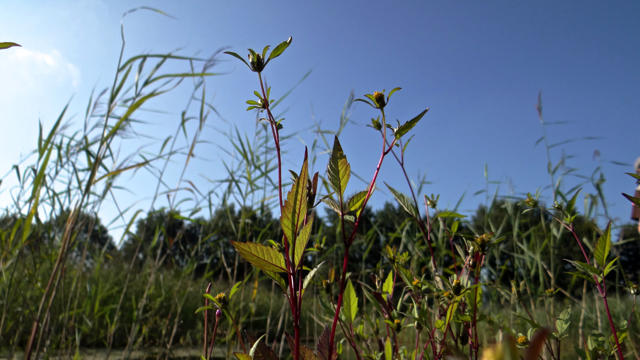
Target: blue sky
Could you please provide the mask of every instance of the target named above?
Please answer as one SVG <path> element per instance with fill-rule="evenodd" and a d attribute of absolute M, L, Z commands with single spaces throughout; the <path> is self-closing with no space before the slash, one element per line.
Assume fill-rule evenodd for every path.
<path fill-rule="evenodd" d="M 430 110 L 418 126 L 406 157 L 411 178 L 424 174 L 430 183 L 423 192 L 441 194 L 441 208 L 452 207 L 466 191 L 460 211 L 469 213 L 485 200 L 485 194 L 472 195 L 485 187 L 484 168 L 487 163 L 490 181 L 500 182 L 499 194 L 519 196 L 549 186 L 544 147 L 534 145 L 543 134 L 535 107 L 541 90 L 545 121 L 565 123 L 547 127 L 550 144 L 593 136 L 597 140 L 578 140 L 551 149 L 552 162 L 557 162 L 563 153 L 571 157 L 566 164 L 588 178 L 599 165 L 606 176 L 605 193 L 613 219 L 627 223 L 631 204 L 619 194 L 633 192 L 635 184 L 626 174 L 640 153 L 640 70 L 640 2 L 405 1 L 244 2 L 220 1 L 31 1 L 5 4 L 0 40 L 20 43 L 23 48 L 1 51 L 0 115 L 2 119 L 0 173 L 4 174 L 36 145 L 38 120 L 48 129 L 71 97 L 71 113 L 77 115 L 75 123 L 79 125 L 92 89 L 110 87 L 120 50 L 120 19 L 126 10 L 145 5 L 163 10 L 176 19 L 141 10 L 125 17 L 126 56 L 148 52 L 166 53 L 181 48 L 179 54 L 208 56 L 223 46 L 244 55 L 247 48 L 261 49 L 293 37 L 292 45 L 283 56 L 270 63 L 265 74 L 276 97 L 295 85 L 310 69 L 313 73 L 286 99 L 285 131 L 300 131 L 312 125 L 312 115 L 327 128 L 335 128 L 346 99 L 353 88 L 357 97 L 383 89 L 404 88 L 394 95 L 386 113 L 390 119 L 408 120 L 429 106 Z M 203 135 L 211 144 L 203 144 L 186 176 L 204 188 L 212 185 L 203 178 L 222 178 L 220 158 L 226 143 L 217 130 L 228 130 L 231 123 L 252 132 L 255 114 L 243 111 L 257 86 L 256 76 L 231 57 L 213 70 L 224 74 L 207 80 L 208 98 L 227 122 L 212 116 Z M 373 130 L 364 127 L 377 112 L 361 103 L 355 105 L 352 118 L 358 125 L 348 125 L 340 139 L 354 171 L 370 179 L 379 155 L 379 142 Z M 167 115 L 144 115 L 148 123 L 138 130 L 161 138 L 174 132 L 188 92 L 178 89 L 174 99 L 150 104 Z M 292 154 L 286 158 L 285 168 L 299 169 L 301 157 L 292 155 L 313 141 L 313 134 L 305 133 L 287 145 Z M 148 199 L 148 183 L 154 180 L 142 173 L 123 179 L 139 199 Z M 381 179 L 408 193 L 392 157 L 383 166 Z M 379 192 L 374 195 L 374 207 L 391 198 L 388 193 Z M 12 177 L 7 176 L 1 201 L 7 203 Z M 134 208 L 148 210 L 149 200 L 136 202 L 127 194 Z M 315 170 L 323 172 L 328 157 L 324 154 Z M 358 191 L 366 186 L 353 179 L 351 191 Z M 105 205 L 105 218 L 113 217 L 113 208 Z M 568 176 L 566 189 L 581 179 Z M 122 144 L 129 149 L 153 142 Z M 583 190 L 593 194 L 593 187 L 587 183 Z M 497 185 L 489 184 L 492 195 Z"/>

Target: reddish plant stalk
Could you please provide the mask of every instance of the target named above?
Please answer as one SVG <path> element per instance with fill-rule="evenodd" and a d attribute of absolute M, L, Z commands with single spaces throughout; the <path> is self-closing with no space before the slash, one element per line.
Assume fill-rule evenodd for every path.
<path fill-rule="evenodd" d="M 348 239 L 344 237 L 345 252 L 344 257 L 339 296 L 334 317 L 329 340 L 328 360 L 332 359 L 335 334 L 337 324 L 342 304 L 343 296 L 345 285 L 349 251 L 356 233 L 357 227 L 364 211 L 357 217 L 352 231 Z M 393 141 L 388 150 L 386 150 L 386 126 L 383 135 L 382 153 L 381 155 L 372 179 L 369 185 L 368 190 L 362 205 L 362 209 L 365 209 L 374 189 L 376 180 L 380 170 L 383 161 L 387 153 L 392 150 L 395 140 Z M 384 124 L 384 111 L 381 109 L 383 121 Z M 342 220 L 344 225 L 344 216 L 341 215 Z"/>

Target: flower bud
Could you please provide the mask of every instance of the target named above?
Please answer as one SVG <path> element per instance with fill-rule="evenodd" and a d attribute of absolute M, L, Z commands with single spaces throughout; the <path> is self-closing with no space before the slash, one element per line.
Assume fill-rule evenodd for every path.
<path fill-rule="evenodd" d="M 384 108 L 386 104 L 385 101 L 384 93 L 379 92 L 375 91 L 377 92 L 374 92 L 373 97 L 376 107 L 380 108 L 380 109 Z"/>
<path fill-rule="evenodd" d="M 222 316 L 222 312 L 219 308 L 216 312 L 216 322 L 218 322 Z"/>
<path fill-rule="evenodd" d="M 460 280 L 456 279 L 453 282 L 452 287 L 452 291 L 455 296 L 459 296 L 461 294 L 462 290 L 462 286 Z"/>

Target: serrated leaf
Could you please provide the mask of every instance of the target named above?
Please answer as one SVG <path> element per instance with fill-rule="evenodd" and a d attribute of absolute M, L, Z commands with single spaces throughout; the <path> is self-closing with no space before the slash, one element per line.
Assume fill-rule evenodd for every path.
<path fill-rule="evenodd" d="M 429 109 L 427 108 L 422 112 L 412 119 L 406 122 L 398 128 L 395 132 L 395 139 L 399 139 L 411 130 L 426 113 Z"/>
<path fill-rule="evenodd" d="M 608 275 L 608 273 L 614 269 L 615 269 L 615 266 L 613 265 L 615 262 L 620 256 L 617 257 L 607 264 L 607 265 L 604 269 L 603 274 L 604 272 L 604 276 Z"/>
<path fill-rule="evenodd" d="M 593 277 L 581 272 L 567 272 L 567 274 L 568 274 L 582 278 L 594 284 L 595 284 L 595 281 Z"/>
<path fill-rule="evenodd" d="M 348 279 L 343 296 L 343 305 L 342 310 L 345 317 L 352 323 L 355 319 L 358 312 L 358 299 L 354 288 L 350 279 L 349 281 Z"/>
<path fill-rule="evenodd" d="M 347 207 L 348 211 L 356 211 L 356 216 L 358 216 L 362 210 L 362 207 L 368 191 L 364 190 L 359 192 L 349 199 L 347 203 Z"/>
<path fill-rule="evenodd" d="M 418 210 L 409 197 L 402 193 L 401 193 L 394 189 L 385 182 L 385 184 L 390 191 L 403 208 L 415 219 L 419 219 L 420 217 Z"/>
<path fill-rule="evenodd" d="M 305 251 L 308 241 L 310 237 L 314 218 L 313 213 L 307 220 L 307 222 L 300 231 L 300 233 L 296 239 L 295 250 L 295 254 L 293 254 L 293 246 L 290 251 L 293 255 L 292 258 L 294 261 L 294 268 L 299 268 L 302 264 L 301 260 Z"/>
<path fill-rule="evenodd" d="M 591 265 L 581 262 L 564 259 L 574 265 L 578 270 L 589 275 L 593 275 L 596 276 L 600 275 L 600 270 L 599 270 Z"/>
<path fill-rule="evenodd" d="M 562 312 L 560 313 L 556 319 L 556 327 L 559 340 L 563 337 L 571 322 L 570 318 L 571 316 L 571 306 L 569 306 L 569 307 Z"/>
<path fill-rule="evenodd" d="M 329 351 L 330 331 L 330 327 L 326 326 L 325 327 L 319 338 L 316 346 L 316 350 L 317 356 L 319 360 L 329 360 Z M 332 355 L 330 360 L 337 360 L 338 355 L 335 351 L 331 351 Z"/>
<path fill-rule="evenodd" d="M 294 182 L 291 189 L 287 195 L 282 211 L 281 220 L 281 227 L 286 237 L 289 242 L 289 246 L 295 246 L 297 234 L 302 225 L 307 212 L 307 194 L 308 164 L 306 151 L 305 153 L 305 158 L 300 172 L 297 179 Z"/>
<path fill-rule="evenodd" d="M 263 271 L 263 272 L 278 284 L 282 289 L 285 294 L 287 294 L 287 285 L 285 281 L 278 273 L 274 272 L 267 271 Z"/>
<path fill-rule="evenodd" d="M 285 260 L 282 254 L 271 248 L 258 244 L 249 242 L 245 243 L 231 241 L 231 243 L 243 258 L 254 266 L 264 271 L 277 272 L 287 272 Z"/>
<path fill-rule="evenodd" d="M 600 269 L 604 268 L 605 264 L 606 264 L 606 260 L 611 248 L 611 222 L 609 222 L 603 234 L 599 239 L 596 245 L 594 257 Z"/>
<path fill-rule="evenodd" d="M 350 178 L 350 166 L 344 153 L 337 136 L 335 136 L 333 149 L 327 170 L 327 175 L 332 188 L 339 198 L 339 202 L 342 203 L 343 196 L 349 180 Z"/>
<path fill-rule="evenodd" d="M 327 205 L 336 212 L 340 215 L 342 215 L 342 212 L 339 205 L 333 200 L 329 198 L 324 198 L 320 200 Z"/>
<path fill-rule="evenodd" d="M 383 285 L 383 293 L 392 294 L 393 292 L 393 278 L 392 271 L 390 271 Z"/>
<path fill-rule="evenodd" d="M 302 344 L 300 344 L 300 360 L 317 360 L 317 358 L 311 349 Z M 294 354 L 295 350 L 295 339 L 291 335 L 286 332 L 285 333 L 291 352 L 291 354 Z"/>

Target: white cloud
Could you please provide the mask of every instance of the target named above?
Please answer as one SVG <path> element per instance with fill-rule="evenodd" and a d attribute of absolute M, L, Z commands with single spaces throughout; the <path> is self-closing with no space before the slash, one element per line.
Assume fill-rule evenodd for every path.
<path fill-rule="evenodd" d="M 0 87 L 0 94 L 9 94 L 14 95 L 64 88 L 73 88 L 71 90 L 75 90 L 81 81 L 80 71 L 78 67 L 64 59 L 58 50 L 54 49 L 49 52 L 45 52 L 24 48 L 12 48 L 0 52 L 0 72 L 3 78 L 3 83 Z"/>

